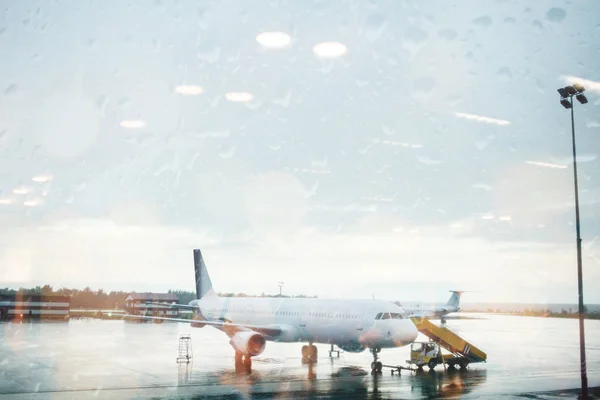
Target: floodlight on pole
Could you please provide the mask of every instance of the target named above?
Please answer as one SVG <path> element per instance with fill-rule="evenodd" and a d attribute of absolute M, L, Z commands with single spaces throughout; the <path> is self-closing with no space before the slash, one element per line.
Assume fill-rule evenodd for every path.
<path fill-rule="evenodd" d="M 280 298 L 282 295 L 282 288 L 284 284 L 284 282 L 280 282 L 282 281 L 278 282 L 279 290 L 280 290 L 279 293 Z"/>
<path fill-rule="evenodd" d="M 574 121 L 574 107 L 573 96 L 582 104 L 586 104 L 588 100 L 583 93 L 585 89 L 582 84 L 578 83 L 573 85 L 558 89 L 558 91 L 561 97 L 560 102 L 565 108 L 571 110 L 572 145 L 573 159 L 575 203 L 577 258 L 578 288 L 578 308 L 579 330 L 580 352 L 581 390 L 581 399 L 588 400 L 588 385 L 586 367 L 584 319 L 583 285 L 582 272 L 582 258 L 580 222 L 579 201 L 578 189 L 577 168 L 576 147 Z"/>

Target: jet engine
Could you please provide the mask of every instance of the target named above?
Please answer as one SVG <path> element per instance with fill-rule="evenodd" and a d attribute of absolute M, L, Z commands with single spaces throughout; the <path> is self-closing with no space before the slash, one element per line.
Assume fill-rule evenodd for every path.
<path fill-rule="evenodd" d="M 363 352 L 366 348 L 362 345 L 357 343 L 350 343 L 352 344 L 339 345 L 337 346 L 341 349 L 346 352 L 351 353 L 359 353 Z"/>
<path fill-rule="evenodd" d="M 256 356 L 262 354 L 266 347 L 266 341 L 263 335 L 259 333 L 251 331 L 241 331 L 243 332 L 238 332 L 231 338 L 230 343 L 235 350 L 249 356 Z"/>
<path fill-rule="evenodd" d="M 205 324 L 201 323 L 202 320 L 195 312 L 192 317 L 191 327 L 197 328 L 201 328 L 205 326 Z"/>

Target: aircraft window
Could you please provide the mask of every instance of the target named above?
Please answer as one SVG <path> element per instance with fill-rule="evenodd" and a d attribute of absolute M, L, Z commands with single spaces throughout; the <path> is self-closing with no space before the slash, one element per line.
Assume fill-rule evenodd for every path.
<path fill-rule="evenodd" d="M 402 314 L 398 313 L 393 313 L 391 315 L 393 320 L 394 319 L 403 319 L 403 318 Z"/>
<path fill-rule="evenodd" d="M 382 317 L 383 320 L 388 319 L 390 319 L 391 318 L 390 313 L 385 313 Z"/>
<path fill-rule="evenodd" d="M 378 313 L 375 318 L 376 320 L 380 320 L 383 314 L 384 313 Z"/>

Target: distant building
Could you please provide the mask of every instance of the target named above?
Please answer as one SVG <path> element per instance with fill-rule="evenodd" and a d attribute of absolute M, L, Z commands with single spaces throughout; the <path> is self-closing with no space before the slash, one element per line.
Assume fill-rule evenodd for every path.
<path fill-rule="evenodd" d="M 178 302 L 178 298 L 175 294 L 159 293 L 135 293 L 135 292 L 128 295 L 125 301 L 125 312 L 129 314 L 138 315 L 174 317 L 179 317 L 178 309 L 169 307 L 168 304 L 175 304 Z M 147 302 L 160 303 L 164 303 L 166 306 L 158 305 L 148 305 Z"/>
<path fill-rule="evenodd" d="M 59 320 L 68 321 L 70 317 L 70 296 L 49 295 L 37 294 L 28 294 L 18 293 L 11 295 L 0 295 L 0 320 L 24 320 L 28 319 L 41 320 Z"/>

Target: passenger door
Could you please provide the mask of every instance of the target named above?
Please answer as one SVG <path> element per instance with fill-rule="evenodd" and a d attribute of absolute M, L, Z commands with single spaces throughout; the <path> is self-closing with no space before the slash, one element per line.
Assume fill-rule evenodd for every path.
<path fill-rule="evenodd" d="M 311 319 L 309 311 L 301 311 L 298 318 L 299 322 L 297 327 L 299 336 L 302 342 L 308 341 L 312 341 L 313 337 L 311 333 Z"/>
<path fill-rule="evenodd" d="M 354 316 L 355 314 L 355 318 L 354 320 L 356 323 L 356 328 L 359 333 L 363 331 L 365 321 L 364 320 L 364 312 L 361 310 L 356 310 Z"/>

